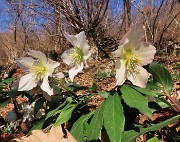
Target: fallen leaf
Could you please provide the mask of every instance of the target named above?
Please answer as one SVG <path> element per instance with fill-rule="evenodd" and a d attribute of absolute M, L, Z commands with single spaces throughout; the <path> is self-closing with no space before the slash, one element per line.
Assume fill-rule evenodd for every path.
<path fill-rule="evenodd" d="M 21 139 L 16 139 L 18 138 L 14 139 L 14 140 L 18 142 L 51 142 L 49 141 L 58 142 L 77 142 L 77 141 L 66 129 L 66 136 L 63 132 L 61 126 L 57 126 L 59 127 L 52 127 L 49 133 L 45 133 L 41 130 L 33 130 L 31 135 L 27 137 L 23 136 L 25 137 L 21 137 Z"/>

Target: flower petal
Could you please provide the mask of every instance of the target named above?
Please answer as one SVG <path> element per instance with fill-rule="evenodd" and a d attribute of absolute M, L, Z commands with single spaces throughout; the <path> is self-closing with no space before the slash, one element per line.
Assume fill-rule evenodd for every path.
<path fill-rule="evenodd" d="M 49 59 L 47 65 L 47 67 L 53 68 L 54 69 L 60 65 L 60 63 Z"/>
<path fill-rule="evenodd" d="M 29 49 L 28 55 L 29 55 L 40 60 L 43 64 L 46 64 L 47 60 L 46 55 L 40 51 L 37 51 Z"/>
<path fill-rule="evenodd" d="M 126 72 L 124 60 L 120 59 L 118 59 L 115 64 L 116 72 L 116 78 L 117 80 L 116 85 L 121 85 L 125 82 Z"/>
<path fill-rule="evenodd" d="M 120 45 L 116 51 L 110 53 L 114 56 L 112 57 L 118 57 L 122 58 L 123 57 L 124 45 Z"/>
<path fill-rule="evenodd" d="M 137 52 L 135 49 L 135 55 L 136 53 L 139 57 L 141 64 L 142 65 L 146 65 L 152 62 L 154 58 L 154 56 L 156 52 L 156 48 L 148 43 L 142 42 L 137 50 Z"/>
<path fill-rule="evenodd" d="M 78 44 L 77 39 L 75 35 L 70 35 L 65 32 L 63 34 L 67 40 L 75 47 L 75 46 L 78 46 L 79 48 L 80 44 Z M 78 45 L 77 45 L 78 44 Z"/>
<path fill-rule="evenodd" d="M 51 95 L 49 96 L 53 95 L 53 90 L 49 85 L 48 77 L 45 77 L 43 80 L 43 81 L 40 87 L 41 87 L 41 89 L 47 93 L 49 94 L 47 95 Z"/>
<path fill-rule="evenodd" d="M 76 76 L 79 72 L 83 70 L 83 62 L 80 64 L 78 64 L 74 66 L 74 67 L 69 70 L 69 76 L 71 81 L 73 82 L 74 76 Z"/>
<path fill-rule="evenodd" d="M 48 76 L 52 76 L 52 74 L 54 71 L 54 69 L 60 65 L 60 63 L 52 60 L 48 60 L 47 64 L 45 65 L 47 68 L 48 69 L 47 74 Z"/>
<path fill-rule="evenodd" d="M 144 32 L 142 26 L 141 26 L 136 23 L 135 24 L 131 26 L 130 30 L 125 34 L 120 42 L 120 44 L 124 44 L 125 40 L 128 39 L 132 47 L 135 45 L 139 44 L 140 40 L 143 38 L 144 34 Z"/>
<path fill-rule="evenodd" d="M 84 60 L 86 60 L 91 56 L 92 52 L 92 50 L 88 50 L 90 51 L 84 53 Z"/>
<path fill-rule="evenodd" d="M 38 81 L 34 75 L 30 73 L 28 74 L 27 74 L 23 76 L 20 78 L 18 90 L 21 91 L 28 91 L 32 89 L 37 86 Z"/>
<path fill-rule="evenodd" d="M 68 65 L 71 65 L 72 63 L 72 57 L 70 55 L 73 49 L 72 47 L 71 49 L 69 49 L 65 51 L 64 52 L 61 56 L 61 57 L 63 61 L 64 62 Z"/>
<path fill-rule="evenodd" d="M 60 79 L 64 78 L 64 74 L 60 72 L 56 74 L 53 74 L 53 77 L 56 77 Z"/>
<path fill-rule="evenodd" d="M 79 34 L 75 35 L 78 41 L 79 42 L 76 44 L 81 44 L 78 46 L 79 45 L 75 45 L 82 48 L 84 53 L 89 52 L 89 48 L 88 41 L 87 42 L 86 37 L 84 31 L 80 32 Z"/>
<path fill-rule="evenodd" d="M 16 61 L 17 64 L 21 69 L 26 70 L 27 70 L 34 64 L 35 60 L 29 57 L 25 57 L 21 58 L 17 58 Z"/>
<path fill-rule="evenodd" d="M 70 35 L 65 32 L 64 35 L 67 40 L 75 47 L 79 47 L 83 49 L 83 52 L 88 52 L 89 48 L 88 41 L 87 42 L 86 37 L 84 31 L 83 31 L 78 34 L 74 35 Z"/>
<path fill-rule="evenodd" d="M 142 67 L 141 66 L 137 66 L 137 68 L 136 68 L 139 72 L 137 74 L 135 73 L 129 75 L 128 73 L 127 75 L 128 81 L 129 79 L 132 83 L 133 84 L 140 87 L 145 88 L 146 86 L 146 84 L 148 80 L 149 75 L 147 71 Z"/>

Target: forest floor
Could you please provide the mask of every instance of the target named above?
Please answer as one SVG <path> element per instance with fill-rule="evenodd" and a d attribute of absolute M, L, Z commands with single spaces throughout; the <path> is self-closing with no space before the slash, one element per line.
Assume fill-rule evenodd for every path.
<path fill-rule="evenodd" d="M 94 80 L 98 85 L 100 90 L 104 90 L 109 91 L 113 89 L 116 85 L 115 73 L 111 70 L 114 69 L 114 63 L 108 59 L 101 59 L 99 60 L 92 60 L 89 64 L 90 68 L 83 71 L 83 73 L 79 73 L 75 78 L 75 82 L 81 86 L 92 87 Z M 173 89 L 173 94 L 172 94 L 176 99 L 180 99 L 180 58 L 176 57 L 172 57 L 167 60 L 168 59 L 161 58 L 157 56 L 154 60 L 161 63 L 171 72 L 174 82 Z M 20 137 L 24 135 L 23 133 L 18 131 L 20 129 L 27 129 L 26 124 L 22 123 L 19 128 L 14 128 L 17 129 L 13 131 L 16 132 L 12 134 L 8 133 L 2 133 L 0 130 L 0 142 L 13 142 L 12 138 Z M 19 78 L 22 74 L 22 70 L 18 69 L 16 65 L 14 65 L 4 69 L 7 71 L 5 72 L 10 74 L 11 72 L 11 77 Z M 13 109 L 13 104 L 9 104 L 4 107 L 5 108 L 0 108 L 0 128 L 4 127 L 3 124 L 3 117 L 8 114 L 7 113 Z M 95 106 L 96 107 L 100 105 L 102 103 L 103 99 L 101 96 L 97 95 L 96 94 L 92 100 L 91 105 Z M 19 103 L 27 101 L 27 98 L 17 97 L 17 102 Z M 171 115 L 171 112 L 165 110 L 165 112 L 162 112 L 161 115 L 165 114 L 167 115 Z M 62 64 L 60 68 L 61 70 L 64 69 L 65 71 L 65 66 Z M 82 92 L 78 92 L 80 96 Z M 178 130 L 179 132 L 180 134 L 180 130 Z M 3 72 L 5 71 L 0 71 Z"/>

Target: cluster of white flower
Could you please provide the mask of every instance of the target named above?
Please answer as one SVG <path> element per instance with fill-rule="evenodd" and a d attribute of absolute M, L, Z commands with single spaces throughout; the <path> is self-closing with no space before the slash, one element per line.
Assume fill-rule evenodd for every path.
<path fill-rule="evenodd" d="M 39 119 L 40 118 L 44 115 L 45 115 L 44 110 L 43 109 L 39 109 L 36 115 L 37 116 L 34 116 L 34 112 L 35 102 L 33 102 L 33 103 L 29 105 L 30 104 L 24 103 L 23 103 L 21 107 L 22 107 L 23 118 L 23 122 L 27 121 L 26 120 L 31 121 L 35 118 L 34 117 Z"/>
<path fill-rule="evenodd" d="M 26 103 L 21 103 L 21 110 L 20 110 L 23 116 L 21 117 L 23 118 L 22 122 L 25 122 L 26 120 L 31 121 L 35 118 L 39 118 L 38 119 L 42 117 L 44 114 L 45 116 L 44 109 L 39 109 L 36 115 L 37 116 L 34 116 L 34 112 L 35 102 L 31 103 L 30 105 Z M 18 118 L 16 114 L 14 108 L 12 111 L 8 112 L 8 113 L 5 117 L 6 120 L 10 123 L 11 123 L 15 122 Z"/>
<path fill-rule="evenodd" d="M 154 46 L 153 46 L 148 43 L 141 41 L 143 37 L 143 29 L 139 27 L 136 23 L 131 29 L 122 39 L 118 48 L 112 55 L 117 58 L 116 65 L 115 63 L 116 73 L 117 85 L 122 85 L 126 79 L 131 81 L 135 85 L 141 87 L 145 87 L 149 76 L 148 73 L 142 66 L 150 63 L 153 61 L 156 50 Z M 18 91 L 28 91 L 39 85 L 43 91 L 50 95 L 53 95 L 53 90 L 49 84 L 48 77 L 56 76 L 57 77 L 62 78 L 65 76 L 61 73 L 53 75 L 54 70 L 59 64 L 59 63 L 46 58 L 45 54 L 39 51 L 29 50 L 28 54 L 33 57 L 25 57 L 17 59 L 17 63 L 20 67 L 26 71 L 26 74 L 20 78 L 19 86 Z M 79 34 L 75 35 L 70 35 L 64 32 L 64 35 L 69 42 L 73 45 L 73 48 L 67 50 L 63 53 L 61 57 L 64 62 L 72 67 L 69 71 L 69 77 L 72 82 L 74 78 L 81 70 L 82 72 L 84 65 L 87 66 L 87 59 L 91 56 L 91 52 L 90 47 L 87 40 L 84 32 L 80 32 Z"/>

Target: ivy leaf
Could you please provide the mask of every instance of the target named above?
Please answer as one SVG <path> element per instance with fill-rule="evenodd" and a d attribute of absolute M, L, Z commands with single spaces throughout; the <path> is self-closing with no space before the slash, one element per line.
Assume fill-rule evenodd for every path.
<path fill-rule="evenodd" d="M 88 141 L 92 141 L 97 140 L 100 134 L 103 124 L 103 117 L 104 103 L 102 104 L 101 105 L 95 112 L 94 115 L 91 120 L 90 124 L 87 131 L 87 139 Z"/>
<path fill-rule="evenodd" d="M 132 108 L 134 108 L 138 109 L 141 113 L 146 114 L 150 117 L 152 117 L 152 112 L 150 108 L 148 106 L 148 101 L 144 96 L 134 89 L 129 86 L 125 85 L 124 85 L 121 87 L 122 97 L 126 104 Z"/>
<path fill-rule="evenodd" d="M 180 115 L 176 115 L 178 116 L 175 116 L 158 124 L 151 126 L 147 128 L 140 128 L 140 131 L 137 132 L 133 130 L 125 131 L 123 134 L 122 138 L 122 142 L 134 142 L 136 141 L 136 137 L 137 138 L 141 135 L 147 132 L 152 131 L 160 130 L 161 129 L 169 124 L 173 123 L 174 122 L 178 119 L 180 118 Z"/>
<path fill-rule="evenodd" d="M 153 75 L 153 79 L 160 83 L 164 88 L 167 94 L 170 94 L 171 93 L 173 84 L 172 77 L 168 70 L 163 66 L 157 63 L 151 63 L 149 66 L 149 67 L 148 71 Z"/>
<path fill-rule="evenodd" d="M 104 106 L 103 116 L 104 124 L 106 130 L 109 137 L 112 142 L 121 142 L 122 133 L 124 130 L 124 126 L 125 120 L 124 116 L 123 109 L 118 93 L 115 93 L 114 96 L 109 96 L 106 100 Z"/>
<path fill-rule="evenodd" d="M 88 119 L 94 114 L 94 111 L 93 111 L 88 114 L 82 116 L 74 123 L 72 128 L 70 132 L 71 132 L 71 133 L 78 141 L 79 142 L 84 142 L 85 140 L 85 136 L 84 138 L 85 134 L 85 133 L 87 129 L 87 127 L 86 127 Z"/>

